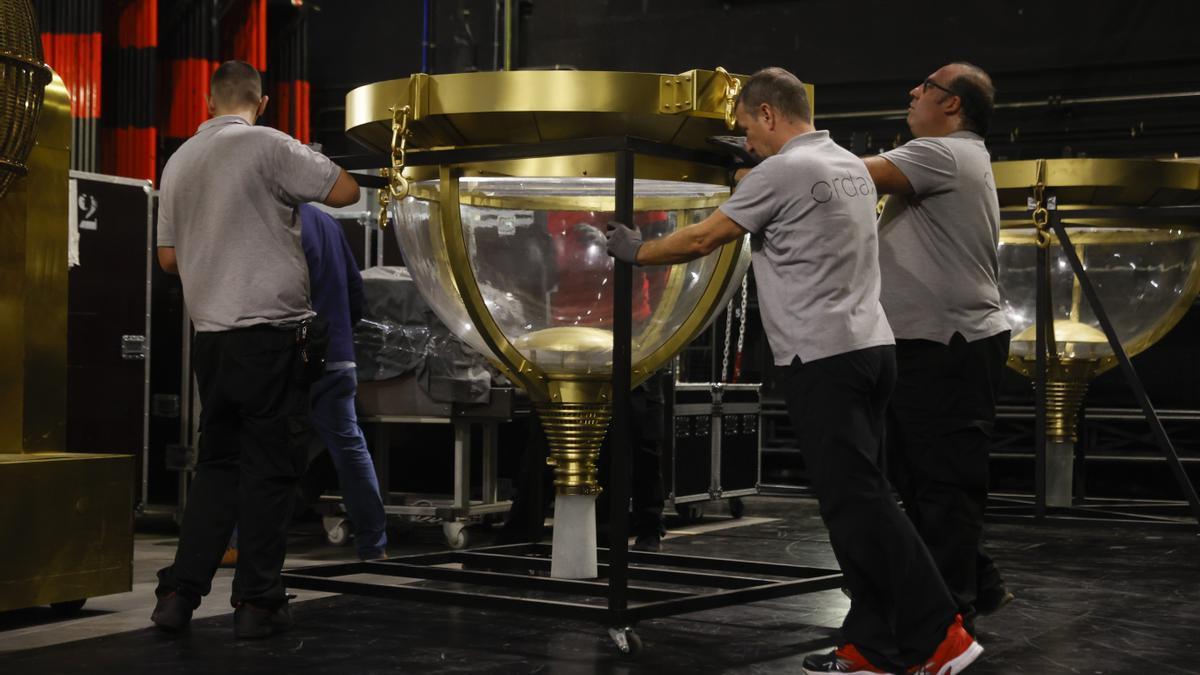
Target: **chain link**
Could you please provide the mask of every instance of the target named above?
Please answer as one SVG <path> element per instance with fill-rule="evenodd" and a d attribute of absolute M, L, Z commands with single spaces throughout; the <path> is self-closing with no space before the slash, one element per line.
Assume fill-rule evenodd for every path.
<path fill-rule="evenodd" d="M 735 362 L 732 381 L 737 382 L 740 378 L 741 372 L 742 356 L 744 352 L 744 341 L 748 310 L 748 276 L 743 276 L 741 288 L 739 323 L 737 345 L 735 355 Z"/>
<path fill-rule="evenodd" d="M 727 375 L 729 371 L 729 357 L 731 341 L 731 330 L 733 319 L 733 299 L 731 298 L 726 307 L 726 318 L 724 334 L 724 341 L 722 365 L 719 381 L 723 382 L 727 381 Z"/>
<path fill-rule="evenodd" d="M 1048 210 L 1046 206 L 1045 191 L 1044 162 L 1039 160 L 1037 182 L 1034 187 L 1032 222 L 1036 229 L 1036 243 L 1038 247 L 1044 249 L 1048 248 L 1051 242 L 1051 238 L 1048 226 Z"/>
<path fill-rule="evenodd" d="M 379 191 L 380 208 L 378 222 L 381 229 L 386 226 L 388 208 L 391 202 L 402 200 L 409 194 L 409 181 L 403 174 L 406 163 L 407 142 L 410 134 L 408 125 L 411 106 L 393 107 L 388 108 L 392 115 L 392 137 L 390 146 L 391 154 L 391 166 L 381 170 L 381 174 L 388 182 L 387 188 Z"/>

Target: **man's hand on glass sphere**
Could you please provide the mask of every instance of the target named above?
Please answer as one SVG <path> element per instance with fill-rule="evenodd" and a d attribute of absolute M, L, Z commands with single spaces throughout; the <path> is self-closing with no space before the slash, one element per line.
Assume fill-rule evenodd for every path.
<path fill-rule="evenodd" d="M 609 221 L 607 228 L 607 250 L 612 257 L 630 264 L 637 265 L 637 254 L 643 243 L 642 234 L 637 230 L 617 221 Z"/>

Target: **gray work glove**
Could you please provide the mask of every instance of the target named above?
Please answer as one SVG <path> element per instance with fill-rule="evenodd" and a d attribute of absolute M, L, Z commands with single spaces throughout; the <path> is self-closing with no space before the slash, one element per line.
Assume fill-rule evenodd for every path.
<path fill-rule="evenodd" d="M 762 158 L 747 149 L 746 136 L 717 135 L 708 137 L 707 142 L 721 149 L 733 159 L 734 169 L 747 168 L 752 168 L 761 162 Z"/>
<path fill-rule="evenodd" d="M 643 243 L 641 232 L 637 229 L 631 228 L 617 221 L 610 221 L 606 232 L 608 253 L 614 258 L 633 265 L 637 265 L 637 254 Z"/>

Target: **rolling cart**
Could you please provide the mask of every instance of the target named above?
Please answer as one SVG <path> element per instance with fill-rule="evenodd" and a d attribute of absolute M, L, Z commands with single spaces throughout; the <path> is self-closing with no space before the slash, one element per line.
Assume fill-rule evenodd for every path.
<path fill-rule="evenodd" d="M 511 387 L 492 388 L 487 402 L 474 404 L 444 403 L 432 400 L 420 387 L 414 375 L 385 380 L 360 382 L 357 401 L 362 412 L 359 421 L 367 431 L 385 510 L 389 517 L 415 523 L 441 525 L 446 544 L 452 549 L 463 549 L 469 544 L 468 526 L 500 521 L 511 507 L 511 501 L 498 499 L 498 425 L 530 412 L 518 393 Z M 390 449 L 395 425 L 438 424 L 453 426 L 453 494 L 445 495 L 393 492 L 390 487 Z M 329 544 L 342 545 L 348 543 L 351 525 L 339 499 L 333 496 L 324 511 L 323 524 Z M 477 470 L 472 463 L 472 444 L 475 433 L 482 433 L 482 460 Z M 477 475 L 481 486 L 480 498 L 472 499 L 473 478 Z"/>
<path fill-rule="evenodd" d="M 742 497 L 758 493 L 761 462 L 761 401 L 759 384 L 701 383 L 677 383 L 669 400 L 670 431 L 664 445 L 664 481 L 668 488 L 667 503 L 686 524 L 703 517 L 705 504 L 715 500 L 729 500 L 729 513 L 735 519 L 745 514 Z"/>

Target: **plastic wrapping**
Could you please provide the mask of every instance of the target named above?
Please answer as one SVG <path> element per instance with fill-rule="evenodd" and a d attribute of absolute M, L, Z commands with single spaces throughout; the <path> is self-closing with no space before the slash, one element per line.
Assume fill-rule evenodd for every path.
<path fill-rule="evenodd" d="M 488 401 L 494 379 L 499 375 L 485 358 L 453 334 L 435 314 L 420 294 L 405 267 L 374 267 L 363 272 L 364 296 L 363 317 L 354 330 L 355 354 L 359 381 L 375 381 L 411 375 L 416 377 L 421 388 L 436 402 L 479 403 Z"/>

